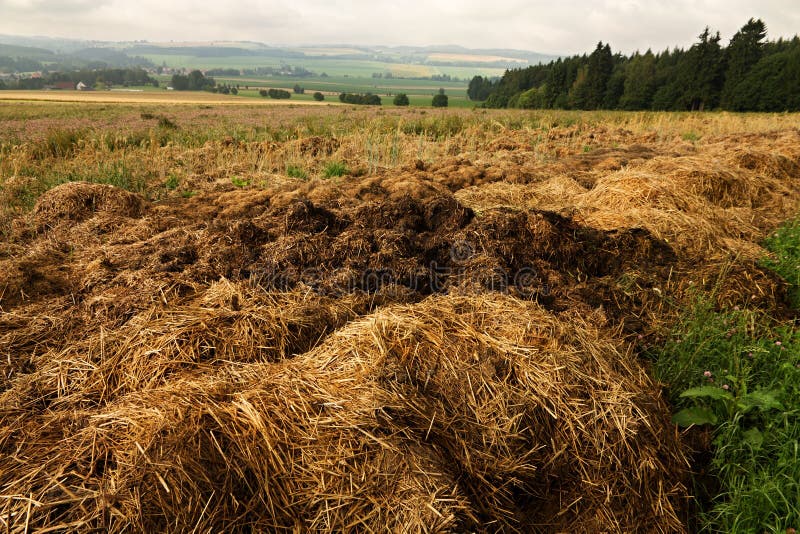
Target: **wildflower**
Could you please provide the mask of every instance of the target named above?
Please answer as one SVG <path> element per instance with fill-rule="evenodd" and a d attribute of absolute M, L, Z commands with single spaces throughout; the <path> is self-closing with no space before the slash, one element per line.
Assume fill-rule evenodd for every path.
<path fill-rule="evenodd" d="M 730 389 L 730 386 L 728 384 L 724 384 L 723 386 L 722 384 L 722 389 L 726 390 L 726 391 Z"/>
<path fill-rule="evenodd" d="M 752 359 L 753 357 L 754 359 L 754 354 L 753 352 L 749 352 L 747 356 Z"/>
<path fill-rule="evenodd" d="M 776 341 L 775 344 L 777 346 L 781 346 L 782 344 L 782 342 L 780 341 Z"/>
<path fill-rule="evenodd" d="M 708 370 L 707 370 L 703 373 L 705 377 L 710 378 L 712 377 L 712 372 Z"/>

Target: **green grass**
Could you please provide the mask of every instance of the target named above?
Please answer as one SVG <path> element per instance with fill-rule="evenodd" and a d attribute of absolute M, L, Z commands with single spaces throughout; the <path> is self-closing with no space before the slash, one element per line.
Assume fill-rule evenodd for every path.
<path fill-rule="evenodd" d="M 306 179 L 307 175 L 306 171 L 299 167 L 291 165 L 286 167 L 286 175 L 292 178 Z"/>
<path fill-rule="evenodd" d="M 323 177 L 328 178 L 344 176 L 350 172 L 346 165 L 341 162 L 330 162 L 324 167 L 323 172 Z"/>
<path fill-rule="evenodd" d="M 800 309 L 800 216 L 783 226 L 771 234 L 765 243 L 768 249 L 773 252 L 772 257 L 765 260 L 764 264 L 782 276 L 792 287 L 790 291 L 790 298 L 794 307 Z"/>
<path fill-rule="evenodd" d="M 699 498 L 699 524 L 703 532 L 743 533 L 760 532 L 781 533 L 800 526 L 800 331 L 791 324 L 777 325 L 761 312 L 750 310 L 718 310 L 708 296 L 698 296 L 692 308 L 686 311 L 673 330 L 669 341 L 653 353 L 655 377 L 667 385 L 669 397 L 676 411 L 674 421 L 682 426 L 710 425 L 713 430 L 713 455 L 708 469 L 712 482 L 698 480 L 695 493 Z M 766 243 L 774 257 L 766 262 L 790 282 L 797 299 L 800 252 L 800 225 L 796 219 L 774 233 Z"/>

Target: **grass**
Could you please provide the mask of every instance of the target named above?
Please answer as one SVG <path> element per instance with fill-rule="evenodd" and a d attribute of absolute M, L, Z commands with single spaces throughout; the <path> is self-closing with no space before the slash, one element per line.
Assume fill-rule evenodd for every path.
<path fill-rule="evenodd" d="M 706 426 L 713 429 L 712 457 L 707 471 L 712 478 L 697 482 L 700 528 L 707 532 L 787 532 L 800 527 L 800 332 L 790 324 L 778 324 L 761 313 L 745 309 L 717 310 L 708 296 L 698 296 L 694 304 L 676 325 L 668 342 L 655 352 L 655 377 L 668 385 L 669 396 L 676 410 L 674 421 L 682 426 Z M 800 224 L 795 219 L 772 234 L 766 243 L 773 256 L 765 262 L 792 284 L 794 304 L 798 305 L 798 266 L 800 262 Z"/>
<path fill-rule="evenodd" d="M 765 265 L 781 275 L 792 287 L 790 291 L 790 298 L 794 307 L 800 310 L 800 216 L 777 230 L 766 240 L 766 247 L 773 252 L 772 256 L 764 261 Z"/>
<path fill-rule="evenodd" d="M 286 169 L 286 175 L 292 178 L 305 179 L 309 176 L 307 174 L 302 168 L 292 165 L 288 165 Z"/>
<path fill-rule="evenodd" d="M 327 164 L 324 168 L 322 173 L 324 178 L 340 177 L 349 174 L 349 170 L 345 163 L 336 161 Z"/>

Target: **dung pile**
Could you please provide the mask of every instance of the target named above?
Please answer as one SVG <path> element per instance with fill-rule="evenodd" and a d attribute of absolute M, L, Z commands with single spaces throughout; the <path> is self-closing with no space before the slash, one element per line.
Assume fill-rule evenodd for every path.
<path fill-rule="evenodd" d="M 141 380 L 126 392 L 80 384 L 98 363 L 86 361 L 91 350 L 63 356 L 51 368 L 82 369 L 82 377 L 60 376 L 22 393 L 18 386 L 1 395 L 0 449 L 5 459 L 0 481 L 4 495 L 26 496 L 4 500 L 0 513 L 11 520 L 11 529 L 57 527 L 73 530 L 274 530 L 309 529 L 326 532 L 347 530 L 462 531 L 681 531 L 685 492 L 681 450 L 657 388 L 634 360 L 579 316 L 554 316 L 535 304 L 496 294 L 488 297 L 435 297 L 415 305 L 386 307 L 337 331 L 314 349 L 288 360 L 237 363 L 220 353 L 216 366 L 189 368 L 164 363 L 167 355 L 190 354 L 208 343 L 203 331 L 181 325 L 143 330 L 135 323 L 108 334 L 96 357 L 109 378 Z M 206 323 L 264 314 L 242 299 L 239 312 L 229 309 L 194 314 Z M 226 285 L 215 288 L 217 300 L 248 292 L 245 287 Z M 68 391 L 77 384 L 89 397 Z M 273 313 L 286 303 L 274 302 Z"/>
<path fill-rule="evenodd" d="M 145 209 L 146 202 L 138 195 L 110 185 L 96 184 L 81 182 L 70 182 L 56 187 L 42 195 L 37 202 L 33 214 L 33 221 L 37 231 L 42 231 L 67 221 L 73 223 L 80 222 L 90 217 L 97 212 L 103 212 L 121 217 L 138 217 L 142 215 Z"/>
<path fill-rule="evenodd" d="M 800 133 L 789 131 L 748 138 L 720 138 L 695 147 L 683 141 L 649 149 L 615 133 L 613 140 L 632 144 L 580 154 L 592 134 L 583 131 L 556 161 L 542 161 L 525 133 L 497 144 L 487 162 L 458 155 L 436 163 L 417 162 L 399 170 L 331 180 L 281 178 L 260 189 L 234 187 L 227 172 L 253 170 L 245 161 L 224 167 L 243 148 L 234 142 L 207 145 L 208 171 L 192 177 L 203 185 L 195 196 L 153 202 L 110 186 L 68 183 L 45 194 L 0 250 L 0 520 L 9 532 L 58 530 L 225 531 L 230 530 L 407 531 L 683 531 L 687 465 L 667 407 L 633 351 L 658 337 L 678 301 L 698 287 L 714 287 L 720 301 L 780 312 L 787 285 L 758 266 L 761 237 L 800 206 Z M 323 138 L 291 144 L 270 143 L 258 150 L 323 156 L 342 152 Z"/>

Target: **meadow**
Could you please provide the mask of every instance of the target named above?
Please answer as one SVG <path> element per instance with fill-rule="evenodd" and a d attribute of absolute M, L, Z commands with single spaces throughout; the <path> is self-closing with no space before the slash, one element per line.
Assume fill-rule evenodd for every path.
<path fill-rule="evenodd" d="M 238 530 L 480 532 L 784 532 L 800 527 L 799 391 L 800 114 L 581 112 L 284 105 L 202 93 L 197 100 L 161 102 L 162 93 L 129 93 L 114 101 L 0 101 L 0 526 L 7 531 L 217 531 Z"/>

